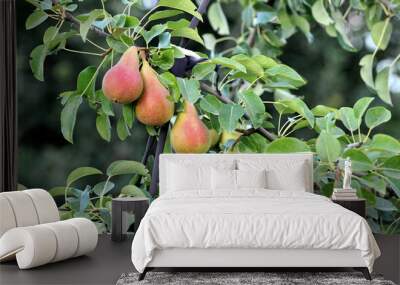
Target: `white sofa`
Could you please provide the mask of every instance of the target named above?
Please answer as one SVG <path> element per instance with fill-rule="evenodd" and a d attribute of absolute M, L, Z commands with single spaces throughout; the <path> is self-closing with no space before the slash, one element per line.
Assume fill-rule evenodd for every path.
<path fill-rule="evenodd" d="M 48 192 L 42 189 L 31 189 L 29 190 L 0 193 L 0 262 L 16 259 L 20 269 L 27 269 L 62 260 L 83 255 L 95 249 L 98 238 L 98 233 L 95 224 L 86 218 L 75 218 L 63 221 L 60 221 L 58 210 L 54 200 Z"/>

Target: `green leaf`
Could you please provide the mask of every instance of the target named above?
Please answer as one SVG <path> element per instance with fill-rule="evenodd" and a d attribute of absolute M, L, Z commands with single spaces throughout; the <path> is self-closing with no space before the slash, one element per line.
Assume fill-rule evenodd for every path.
<path fill-rule="evenodd" d="M 179 19 L 181 20 L 173 21 L 168 21 L 166 24 L 168 28 L 168 29 L 172 30 L 176 30 L 182 28 L 186 28 L 190 26 L 190 22 L 186 19 Z"/>
<path fill-rule="evenodd" d="M 171 73 L 169 72 L 165 72 L 159 75 L 160 82 L 161 81 L 166 87 L 167 85 L 174 102 L 178 102 L 180 98 L 180 92 L 177 81 L 176 77 Z"/>
<path fill-rule="evenodd" d="M 348 130 L 350 131 L 354 131 L 358 129 L 358 120 L 355 115 L 355 113 L 353 109 L 349 107 L 343 107 L 339 109 L 339 113 L 340 119 Z"/>
<path fill-rule="evenodd" d="M 50 26 L 45 32 L 43 37 L 43 41 L 44 45 L 48 46 L 49 43 L 53 40 L 54 40 L 58 33 L 58 28 L 54 26 Z"/>
<path fill-rule="evenodd" d="M 386 188 L 387 186 L 385 180 L 378 176 L 373 174 L 369 174 L 361 177 L 355 178 L 358 180 L 364 185 L 369 188 L 374 190 L 374 191 L 378 192 L 383 195 L 387 194 L 386 193 Z"/>
<path fill-rule="evenodd" d="M 63 135 L 65 139 L 71 143 L 73 143 L 73 132 L 76 120 L 76 117 L 78 109 L 82 102 L 82 96 L 78 96 L 74 95 L 76 96 L 70 96 L 68 99 L 61 112 L 61 130 Z"/>
<path fill-rule="evenodd" d="M 152 28 L 148 31 L 144 31 L 142 32 L 143 38 L 146 42 L 148 45 L 151 41 L 151 40 L 163 33 L 167 28 L 167 26 L 163 24 L 159 24 L 152 26 Z"/>
<path fill-rule="evenodd" d="M 95 20 L 100 17 L 104 16 L 104 11 L 101 9 L 95 9 L 91 11 L 80 24 L 80 34 L 82 38 L 83 41 L 86 41 L 86 38 L 90 28 Z"/>
<path fill-rule="evenodd" d="M 385 50 L 389 44 L 393 28 L 391 23 L 389 21 L 386 25 L 386 19 L 385 21 L 381 21 L 374 24 L 371 30 L 371 36 L 373 41 L 377 47 L 378 48 L 382 50 Z"/>
<path fill-rule="evenodd" d="M 199 19 L 201 21 L 203 20 L 201 14 L 197 11 L 197 7 L 189 0 L 182 0 L 178 1 L 174 0 L 161 0 L 158 2 L 158 6 L 171 8 L 183 11 L 190 14 L 195 17 Z"/>
<path fill-rule="evenodd" d="M 124 27 L 129 28 L 133 28 L 138 26 L 139 24 L 139 19 L 137 17 L 126 15 L 125 20 L 125 22 Z"/>
<path fill-rule="evenodd" d="M 120 140 L 123 141 L 130 135 L 130 132 L 128 127 L 122 115 L 118 120 L 117 125 L 117 134 Z"/>
<path fill-rule="evenodd" d="M 143 191 L 143 190 L 138 187 L 134 185 L 125 185 L 121 190 L 121 194 L 124 195 L 131 197 L 147 197 Z"/>
<path fill-rule="evenodd" d="M 44 36 L 44 43 L 46 47 L 49 51 L 59 50 L 64 48 L 68 39 L 71 37 L 76 35 L 77 33 L 73 30 L 68 32 L 58 33 L 58 30 L 54 37 L 55 38 L 52 38 L 53 34 L 51 33 L 55 33 L 54 29 L 47 31 Z"/>
<path fill-rule="evenodd" d="M 150 15 L 148 21 L 153 21 L 168 18 L 176 16 L 182 14 L 183 12 L 178 10 L 174 10 L 166 9 L 168 10 L 157 11 Z"/>
<path fill-rule="evenodd" d="M 52 188 L 48 191 L 51 196 L 54 197 L 64 196 L 65 194 L 65 192 L 67 192 L 67 196 L 74 196 L 74 193 L 80 190 L 70 187 L 61 186 L 57 186 Z"/>
<path fill-rule="evenodd" d="M 201 97 L 199 81 L 192 79 L 177 78 L 177 82 L 181 93 L 184 98 L 193 104 L 197 102 L 197 100 Z"/>
<path fill-rule="evenodd" d="M 316 142 L 316 151 L 321 161 L 329 162 L 330 163 L 335 162 L 338 158 L 341 152 L 341 147 L 340 143 L 336 137 L 324 130 L 322 130 Z"/>
<path fill-rule="evenodd" d="M 384 199 L 380 197 L 376 197 L 376 201 L 375 208 L 379 210 L 387 212 L 394 211 L 398 211 L 397 207 L 395 207 L 391 201 Z"/>
<path fill-rule="evenodd" d="M 253 22 L 254 16 L 254 11 L 252 7 L 252 5 L 248 5 L 241 13 L 241 18 L 243 25 L 247 28 L 251 27 Z"/>
<path fill-rule="evenodd" d="M 93 66 L 89 66 L 80 72 L 78 76 L 77 83 L 77 93 L 81 96 L 87 96 L 93 98 L 95 97 L 95 85 L 97 74 L 96 69 L 97 71 L 97 68 Z"/>
<path fill-rule="evenodd" d="M 278 64 L 266 70 L 266 74 L 269 76 L 276 77 L 277 80 L 284 81 L 289 83 L 295 87 L 299 87 L 305 84 L 306 82 L 297 72 L 288 66 L 283 64 Z"/>
<path fill-rule="evenodd" d="M 147 175 L 148 171 L 145 166 L 141 163 L 136 161 L 124 160 L 119 160 L 111 163 L 108 168 L 106 172 L 109 177 L 113 176 L 129 174 Z"/>
<path fill-rule="evenodd" d="M 171 37 L 181 37 L 190 39 L 204 45 L 204 43 L 202 39 L 198 33 L 197 29 L 193 29 L 188 27 L 183 27 L 172 31 L 171 33 Z"/>
<path fill-rule="evenodd" d="M 67 180 L 67 185 L 69 186 L 76 181 L 84 177 L 90 176 L 93 175 L 98 175 L 103 174 L 103 172 L 96 168 L 90 167 L 80 167 L 76 169 L 75 169 L 68 175 Z"/>
<path fill-rule="evenodd" d="M 331 15 L 335 23 L 334 26 L 338 34 L 338 36 L 339 42 L 344 49 L 354 52 L 356 50 L 351 42 L 348 34 L 350 30 L 347 25 L 349 25 L 344 18 L 339 9 L 336 9 Z"/>
<path fill-rule="evenodd" d="M 256 17 L 254 20 L 254 25 L 266 24 L 272 22 L 276 19 L 277 15 L 277 12 L 271 7 L 267 6 L 265 6 L 269 8 L 262 11 L 257 11 L 256 13 Z"/>
<path fill-rule="evenodd" d="M 368 111 L 367 111 L 365 119 L 366 126 L 369 128 L 374 128 L 384 123 L 389 121 L 391 118 L 391 112 L 385 108 L 381 106 L 380 106 L 369 109 Z"/>
<path fill-rule="evenodd" d="M 270 153 L 282 153 L 303 152 L 309 152 L 310 150 L 309 146 L 303 141 L 300 140 L 295 138 L 287 137 L 282 137 L 275 140 L 268 145 L 265 152 Z"/>
<path fill-rule="evenodd" d="M 360 60 L 359 65 L 361 66 L 360 73 L 361 77 L 366 85 L 371 88 L 374 89 L 375 89 L 373 76 L 373 64 L 374 58 L 373 54 L 367 54 Z"/>
<path fill-rule="evenodd" d="M 217 65 L 207 62 L 203 62 L 196 64 L 192 70 L 192 75 L 196 78 L 194 79 L 199 80 L 203 79 L 215 70 L 216 66 Z"/>
<path fill-rule="evenodd" d="M 350 158 L 352 162 L 352 167 L 353 171 L 368 171 L 373 169 L 373 165 L 372 162 L 364 152 L 358 149 L 349 149 L 343 153 L 342 157 L 346 159 Z"/>
<path fill-rule="evenodd" d="M 76 4 L 72 4 L 68 5 L 65 9 L 70 12 L 74 12 L 78 7 L 78 5 Z"/>
<path fill-rule="evenodd" d="M 217 57 L 210 60 L 209 61 L 209 62 L 226 67 L 234 70 L 238 70 L 242 72 L 246 73 L 246 70 L 245 66 L 236 61 L 229 58 L 223 57 Z"/>
<path fill-rule="evenodd" d="M 260 54 L 252 57 L 256 62 L 264 68 L 267 69 L 275 66 L 279 64 L 273 59 L 264 55 Z"/>
<path fill-rule="evenodd" d="M 246 70 L 246 74 L 250 75 L 251 74 L 255 76 L 256 77 L 260 77 L 264 75 L 264 71 L 262 66 L 254 59 L 246 55 L 242 54 L 239 54 L 232 57 L 230 58 L 236 61 L 245 66 Z"/>
<path fill-rule="evenodd" d="M 219 111 L 223 103 L 220 101 L 214 96 L 210 95 L 206 95 L 206 96 L 202 98 L 201 97 L 200 106 L 204 111 L 208 112 L 217 116 L 219 115 Z"/>
<path fill-rule="evenodd" d="M 37 80 L 44 81 L 44 62 L 47 55 L 47 48 L 43 45 L 39 45 L 33 49 L 30 55 L 30 66 L 34 76 Z"/>
<path fill-rule="evenodd" d="M 298 15 L 293 15 L 292 18 L 294 23 L 303 33 L 306 37 L 309 43 L 311 43 L 313 40 L 313 36 L 310 31 L 310 25 L 306 18 Z"/>
<path fill-rule="evenodd" d="M 373 150 L 378 150 L 385 151 L 393 153 L 398 154 L 400 153 L 400 142 L 396 139 L 388 135 L 382 134 L 376 134 L 369 145 L 369 148 Z"/>
<path fill-rule="evenodd" d="M 234 104 L 223 104 L 221 108 L 220 109 L 219 116 L 219 120 L 221 127 L 225 130 L 229 132 L 234 131 L 237 125 L 239 119 L 244 115 L 244 111 L 242 107 L 238 105 Z"/>
<path fill-rule="evenodd" d="M 157 136 L 158 134 L 158 133 L 154 126 L 152 126 L 146 125 L 145 127 L 147 132 L 149 136 Z"/>
<path fill-rule="evenodd" d="M 84 213 L 84 212 L 88 206 L 90 201 L 89 198 L 90 190 L 90 186 L 87 186 L 80 196 L 79 201 L 79 213 Z"/>
<path fill-rule="evenodd" d="M 353 107 L 354 113 L 356 117 L 359 121 L 359 125 L 360 125 L 362 117 L 366 111 L 367 109 L 374 99 L 373 97 L 363 97 L 356 102 Z"/>
<path fill-rule="evenodd" d="M 115 27 L 117 27 L 121 28 L 125 26 L 126 16 L 125 14 L 118 14 L 113 16 L 113 26 Z"/>
<path fill-rule="evenodd" d="M 110 48 L 112 48 L 115 52 L 119 53 L 123 53 L 129 48 L 121 41 L 116 39 L 111 36 L 108 36 L 106 39 L 106 41 Z"/>
<path fill-rule="evenodd" d="M 168 48 L 170 49 L 161 50 L 157 52 L 152 54 L 151 60 L 152 64 L 153 64 L 159 67 L 164 70 L 169 70 L 174 64 L 174 51 L 172 48 Z"/>
<path fill-rule="evenodd" d="M 278 12 L 278 18 L 280 25 L 281 23 L 282 31 L 282 35 L 285 39 L 291 36 L 295 31 L 295 29 L 291 19 L 288 14 L 286 10 L 285 5 L 281 5 L 283 6 Z"/>
<path fill-rule="evenodd" d="M 125 122 L 128 127 L 128 128 L 132 128 L 134 120 L 134 108 L 132 104 L 125 104 L 123 105 L 122 114 Z"/>
<path fill-rule="evenodd" d="M 393 156 L 386 160 L 383 165 L 383 172 L 385 175 L 398 180 L 400 179 L 400 156 Z"/>
<path fill-rule="evenodd" d="M 171 34 L 168 32 L 163 32 L 159 37 L 158 49 L 159 48 L 166 48 L 170 47 L 171 41 Z M 175 49 L 173 49 L 173 53 L 175 56 Z"/>
<path fill-rule="evenodd" d="M 36 10 L 31 14 L 30 14 L 25 23 L 25 26 L 27 30 L 33 29 L 34 28 L 44 22 L 48 17 L 47 13 L 41 10 Z"/>
<path fill-rule="evenodd" d="M 102 138 L 108 142 L 110 142 L 111 138 L 111 126 L 109 118 L 106 114 L 98 114 L 96 118 L 96 128 L 98 132 L 101 137 Z"/>
<path fill-rule="evenodd" d="M 392 102 L 390 94 L 389 85 L 389 79 L 390 69 L 389 67 L 385 67 L 380 71 L 378 72 L 375 83 L 375 88 L 379 97 L 386 103 L 392 106 Z"/>
<path fill-rule="evenodd" d="M 336 113 L 338 110 L 335 108 L 330 107 L 323 105 L 318 105 L 311 109 L 311 110 L 314 115 L 314 116 L 323 117 L 327 115 L 329 113 Z"/>
<path fill-rule="evenodd" d="M 101 111 L 105 114 L 109 116 L 114 116 L 113 105 L 111 101 L 107 98 L 104 95 L 102 90 L 97 90 L 95 94 L 97 99 L 101 104 Z"/>
<path fill-rule="evenodd" d="M 105 195 L 110 192 L 110 191 L 114 189 L 115 185 L 113 182 L 109 181 L 104 181 L 95 185 L 92 190 L 97 196 Z"/>
<path fill-rule="evenodd" d="M 230 34 L 229 27 L 226 17 L 219 1 L 215 1 L 209 8 L 208 13 L 208 18 L 213 29 L 215 31 L 220 35 L 228 35 Z"/>
<path fill-rule="evenodd" d="M 308 122 L 311 127 L 315 126 L 314 125 L 314 115 L 305 103 L 304 101 L 299 98 L 293 98 L 295 99 L 287 100 L 280 100 L 279 102 L 283 104 L 288 108 L 299 114 L 305 118 Z"/>
<path fill-rule="evenodd" d="M 216 44 L 217 44 L 215 36 L 212 34 L 203 34 L 202 38 L 203 36 L 204 45 L 206 48 L 207 49 L 211 51 L 214 51 Z"/>
<path fill-rule="evenodd" d="M 268 142 L 264 137 L 257 133 L 255 133 L 248 136 L 241 136 L 238 145 L 240 152 L 249 153 L 261 153 L 265 152 L 266 149 L 268 144 L 266 143 Z"/>
<path fill-rule="evenodd" d="M 312 9 L 312 14 L 316 21 L 322 25 L 327 26 L 334 23 L 334 22 L 329 15 L 324 5 L 324 1 L 322 0 L 318 0 L 313 4 Z"/>
<path fill-rule="evenodd" d="M 239 93 L 239 98 L 243 101 L 246 113 L 248 114 L 252 123 L 255 129 L 261 127 L 265 119 L 266 119 L 265 106 L 261 98 L 257 95 L 251 90 L 248 90 L 243 92 Z"/>

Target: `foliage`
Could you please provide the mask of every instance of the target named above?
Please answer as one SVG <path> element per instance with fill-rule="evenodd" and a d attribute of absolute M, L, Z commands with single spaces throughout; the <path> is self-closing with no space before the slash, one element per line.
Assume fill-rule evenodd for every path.
<path fill-rule="evenodd" d="M 42 43 L 31 52 L 31 66 L 36 79 L 44 80 L 43 65 L 46 57 L 64 51 L 76 52 L 99 57 L 99 65 L 86 67 L 78 76 L 75 90 L 64 92 L 60 96 L 63 107 L 61 114 L 61 129 L 66 140 L 73 142 L 73 133 L 78 108 L 85 102 L 97 113 L 96 128 L 103 140 L 110 141 L 113 126 L 119 138 L 124 140 L 131 135 L 134 124 L 133 104 L 119 106 L 108 101 L 96 84 L 101 76 L 129 46 L 135 45 L 147 53 L 150 64 L 158 71 L 160 80 L 170 91 L 172 100 L 179 105 L 184 98 L 195 104 L 207 125 L 222 133 L 231 133 L 235 131 L 241 134 L 225 141 L 211 151 L 236 152 L 285 152 L 312 151 L 316 153 L 315 168 L 316 186 L 322 194 L 330 196 L 335 185 L 340 185 L 335 172 L 342 170 L 341 161 L 349 156 L 354 162 L 353 187 L 358 190 L 358 195 L 367 200 L 369 221 L 374 231 L 391 233 L 400 231 L 400 144 L 398 140 L 385 134 L 375 133 L 376 127 L 390 120 L 391 112 L 383 106 L 369 107 L 374 98 L 365 97 L 357 101 L 353 107 L 343 107 L 339 109 L 321 105 L 310 108 L 302 99 L 293 93 L 307 83 L 294 69 L 279 60 L 288 39 L 298 32 L 302 33 L 311 44 L 313 40 L 313 28 L 317 25 L 321 26 L 329 36 L 336 38 L 340 47 L 352 53 L 360 50 L 356 40 L 360 33 L 369 33 L 375 48 L 373 52 L 364 55 L 360 61 L 360 76 L 367 86 L 376 92 L 378 98 L 388 105 L 392 104 L 389 80 L 400 54 L 388 66 L 374 68 L 378 57 L 389 46 L 395 19 L 399 17 L 400 7 L 398 1 L 369 1 L 365 0 L 345 1 L 274 1 L 269 4 L 264 1 L 213 1 L 206 15 L 216 33 L 200 35 L 198 29 L 189 27 L 188 15 L 204 22 L 204 17 L 196 11 L 196 6 L 189 0 L 162 0 L 140 19 L 131 15 L 131 10 L 137 8 L 137 1 L 122 0 L 124 8 L 121 13 L 113 15 L 108 11 L 104 0 L 101 8 L 80 14 L 79 4 L 72 1 L 27 0 L 37 8 L 28 18 L 25 26 L 30 29 L 53 19 L 57 24 L 47 27 Z M 185 78 L 177 78 L 169 71 L 175 62 L 186 56 L 195 57 L 197 63 Z M 239 33 L 230 28 L 225 13 L 225 5 L 242 5 L 241 27 Z M 69 41 L 80 37 L 82 47 L 93 46 L 98 52 L 67 49 Z M 196 42 L 196 53 L 179 47 L 180 38 Z M 304 129 L 309 129 L 314 137 L 306 141 L 291 136 Z M 65 206 L 74 212 L 82 214 L 81 208 L 72 208 L 72 202 L 67 196 Z M 73 198 L 77 199 L 87 196 L 91 188 L 86 188 Z M 158 128 L 146 126 L 150 137 L 158 134 Z M 363 24 L 353 29 L 351 22 L 357 20 Z M 100 207 L 105 207 L 102 192 Z"/>
<path fill-rule="evenodd" d="M 121 187 L 121 190 L 117 192 L 119 197 L 125 197 L 136 196 L 149 197 L 147 190 L 150 182 L 150 177 L 148 169 L 142 164 L 136 161 L 121 160 L 110 163 L 105 173 L 98 169 L 91 167 L 80 167 L 72 171 L 67 177 L 66 186 L 61 186 L 55 187 L 49 190 L 50 194 L 55 198 L 63 195 L 65 203 L 60 206 L 60 214 L 62 219 L 66 219 L 76 217 L 85 217 L 94 221 L 100 233 L 111 230 L 111 195 L 115 190 L 115 184 L 111 180 L 117 176 L 126 175 L 130 177 L 129 183 Z M 106 178 L 94 185 L 89 185 L 83 184 L 76 186 L 78 180 L 92 175 L 102 176 Z"/>

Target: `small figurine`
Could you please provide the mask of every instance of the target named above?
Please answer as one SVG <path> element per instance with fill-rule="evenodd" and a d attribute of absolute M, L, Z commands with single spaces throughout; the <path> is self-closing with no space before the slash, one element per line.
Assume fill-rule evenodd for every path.
<path fill-rule="evenodd" d="M 352 175 L 351 162 L 350 158 L 347 158 L 344 163 L 344 173 L 343 186 L 343 190 L 350 190 L 351 188 L 351 177 Z"/>

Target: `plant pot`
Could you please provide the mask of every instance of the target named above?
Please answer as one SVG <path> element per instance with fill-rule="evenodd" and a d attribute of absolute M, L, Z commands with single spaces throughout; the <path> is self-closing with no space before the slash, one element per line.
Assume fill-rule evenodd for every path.
<path fill-rule="evenodd" d="M 376 261 L 374 267 L 374 273 L 383 274 L 386 279 L 391 280 L 397 284 L 400 284 L 400 234 L 392 235 L 374 234 L 376 240 L 381 251 L 381 255 Z"/>

